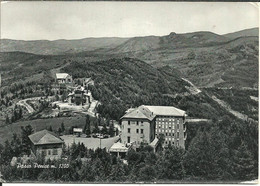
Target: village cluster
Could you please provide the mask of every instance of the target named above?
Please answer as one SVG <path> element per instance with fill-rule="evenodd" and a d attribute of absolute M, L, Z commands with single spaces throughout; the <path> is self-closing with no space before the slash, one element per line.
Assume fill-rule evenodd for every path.
<path fill-rule="evenodd" d="M 73 135 L 59 135 L 53 132 L 46 130 L 37 131 L 29 136 L 31 143 L 31 153 L 30 157 L 40 157 L 44 156 L 46 160 L 49 159 L 60 159 L 62 156 L 62 150 L 64 145 L 69 146 L 73 143 L 83 143 L 88 149 L 106 148 L 107 151 L 112 154 L 123 159 L 125 158 L 130 149 L 138 151 L 141 145 L 148 145 L 152 147 L 155 153 L 158 150 L 159 136 L 163 136 L 164 140 L 162 147 L 170 145 L 185 148 L 185 141 L 187 137 L 186 128 L 186 112 L 177 108 L 170 106 L 160 106 L 142 105 L 136 108 L 129 108 L 120 119 L 120 121 L 113 121 L 115 125 L 114 126 L 119 131 L 115 137 L 99 134 L 93 134 L 86 136 L 82 128 L 73 128 Z M 89 85 L 94 85 L 94 81 L 89 78 L 81 78 L 73 80 L 72 76 L 66 73 L 57 73 L 54 88 L 57 92 L 66 90 L 70 92 L 63 101 L 56 101 L 51 104 L 57 106 L 61 109 L 81 110 L 81 113 L 95 117 L 96 116 L 95 109 L 97 103 L 93 106 L 93 99 L 88 88 Z M 92 111 L 89 111 L 92 106 Z"/>

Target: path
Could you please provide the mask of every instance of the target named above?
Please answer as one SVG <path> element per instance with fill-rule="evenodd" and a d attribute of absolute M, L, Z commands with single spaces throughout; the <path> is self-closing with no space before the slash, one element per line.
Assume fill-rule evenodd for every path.
<path fill-rule="evenodd" d="M 240 119 L 245 121 L 250 120 L 256 122 L 258 122 L 251 118 L 250 118 L 246 115 L 232 109 L 231 109 L 230 105 L 222 100 L 219 99 L 215 96 L 211 96 L 211 98 L 215 101 L 221 106 L 226 109 L 226 110 L 232 114 L 236 117 Z"/>
<path fill-rule="evenodd" d="M 27 103 L 25 102 L 29 99 L 24 99 L 26 100 L 21 100 L 16 104 L 24 107 L 28 110 L 29 113 L 33 113 L 35 110 Z"/>
<path fill-rule="evenodd" d="M 191 94 L 195 95 L 203 91 L 201 91 L 201 90 L 196 87 L 193 83 L 188 80 L 184 78 L 181 79 L 183 80 L 190 84 L 192 86 L 188 88 L 187 86 L 186 88 L 190 89 L 188 90 L 192 93 Z"/>
<path fill-rule="evenodd" d="M 25 107 L 28 111 L 29 113 L 33 113 L 35 111 L 32 106 L 31 106 L 26 102 L 30 100 L 31 101 L 36 101 L 42 99 L 42 97 L 31 97 L 33 98 L 29 98 L 18 101 L 17 104 L 18 105 Z M 50 101 L 52 98 L 53 97 L 49 97 L 46 99 L 44 99 Z"/>

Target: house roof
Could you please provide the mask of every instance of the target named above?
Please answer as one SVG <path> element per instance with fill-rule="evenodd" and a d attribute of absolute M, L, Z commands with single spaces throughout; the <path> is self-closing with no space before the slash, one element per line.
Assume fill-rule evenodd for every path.
<path fill-rule="evenodd" d="M 56 134 L 47 130 L 43 130 L 38 132 L 37 132 L 33 134 L 29 135 L 29 139 L 31 140 L 34 145 L 52 144 L 63 143 L 64 143 L 62 139 Z"/>
<path fill-rule="evenodd" d="M 147 119 L 151 121 L 155 118 L 155 116 L 150 110 L 143 106 L 139 106 L 141 107 L 136 108 L 132 110 L 131 110 L 124 115 L 121 119 L 124 118 L 133 118 L 138 119 L 136 118 L 141 119 Z"/>
<path fill-rule="evenodd" d="M 143 106 L 150 110 L 150 111 L 154 113 L 153 114 L 157 115 L 170 116 L 183 116 L 185 115 L 185 111 L 182 110 L 174 107 L 172 106 L 155 106 L 141 105 Z"/>
<path fill-rule="evenodd" d="M 59 79 L 64 79 L 68 76 L 70 75 L 66 73 L 56 73 L 56 78 Z"/>

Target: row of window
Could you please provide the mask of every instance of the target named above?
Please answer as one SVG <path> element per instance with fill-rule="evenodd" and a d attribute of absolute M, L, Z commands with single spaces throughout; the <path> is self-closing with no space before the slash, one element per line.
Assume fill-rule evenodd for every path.
<path fill-rule="evenodd" d="M 47 155 L 48 152 L 48 155 L 58 155 L 58 150 L 56 149 L 51 149 L 53 150 L 50 149 L 48 150 L 42 150 L 42 155 L 45 156 Z M 52 154 L 51 152 L 52 150 Z"/>
<path fill-rule="evenodd" d="M 176 143 L 169 141 L 167 142 L 166 140 L 165 143 L 166 145 L 171 144 L 172 145 L 176 144 L 176 146 L 179 146 L 179 142 L 177 141 Z"/>
<path fill-rule="evenodd" d="M 143 134 L 144 129 L 140 129 L 140 133 Z M 128 133 L 131 133 L 131 128 L 128 128 Z M 139 129 L 136 129 L 136 133 L 139 133 Z"/>
<path fill-rule="evenodd" d="M 169 128 L 169 129 L 173 128 L 174 130 L 174 125 L 170 126 L 171 125 L 164 125 L 158 124 L 160 125 L 156 125 L 156 128 L 162 128 L 160 127 L 165 128 Z M 176 125 L 177 129 L 179 129 L 179 124 Z"/>
<path fill-rule="evenodd" d="M 168 137 L 166 136 L 173 137 L 174 137 L 174 132 L 170 133 L 171 132 L 167 133 L 168 132 L 164 133 L 165 136 Z M 179 132 L 177 132 L 176 135 L 177 138 L 179 138 Z"/>
<path fill-rule="evenodd" d="M 128 121 L 128 125 L 132 124 L 136 124 L 138 126 L 140 122 L 141 124 L 142 125 L 143 125 L 143 121 L 139 122 L 140 121 Z"/>
<path fill-rule="evenodd" d="M 162 121 L 175 121 L 175 120 L 179 121 L 181 119 L 177 118 L 178 119 L 170 117 L 169 118 L 169 119 L 165 117 L 163 118 L 159 117 L 158 119 L 157 117 L 157 120 Z"/>
<path fill-rule="evenodd" d="M 175 122 L 170 122 L 169 120 L 169 122 L 167 121 L 163 122 L 165 121 L 157 121 L 158 124 L 175 124 Z M 181 121 L 177 120 L 177 124 L 180 124 L 180 122 Z"/>

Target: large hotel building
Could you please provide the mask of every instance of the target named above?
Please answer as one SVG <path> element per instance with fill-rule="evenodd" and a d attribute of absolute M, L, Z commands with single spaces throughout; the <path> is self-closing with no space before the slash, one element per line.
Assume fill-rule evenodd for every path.
<path fill-rule="evenodd" d="M 159 135 L 162 134 L 164 135 L 164 146 L 169 144 L 180 147 L 185 148 L 185 141 L 187 137 L 185 119 L 186 115 L 185 111 L 176 108 L 171 106 L 152 106 L 142 105 L 137 108 L 129 109 L 126 113 L 121 119 L 121 125 L 122 129 L 121 140 L 124 144 L 131 143 L 135 142 L 138 146 L 142 142 L 149 144 L 154 144 Z"/>

